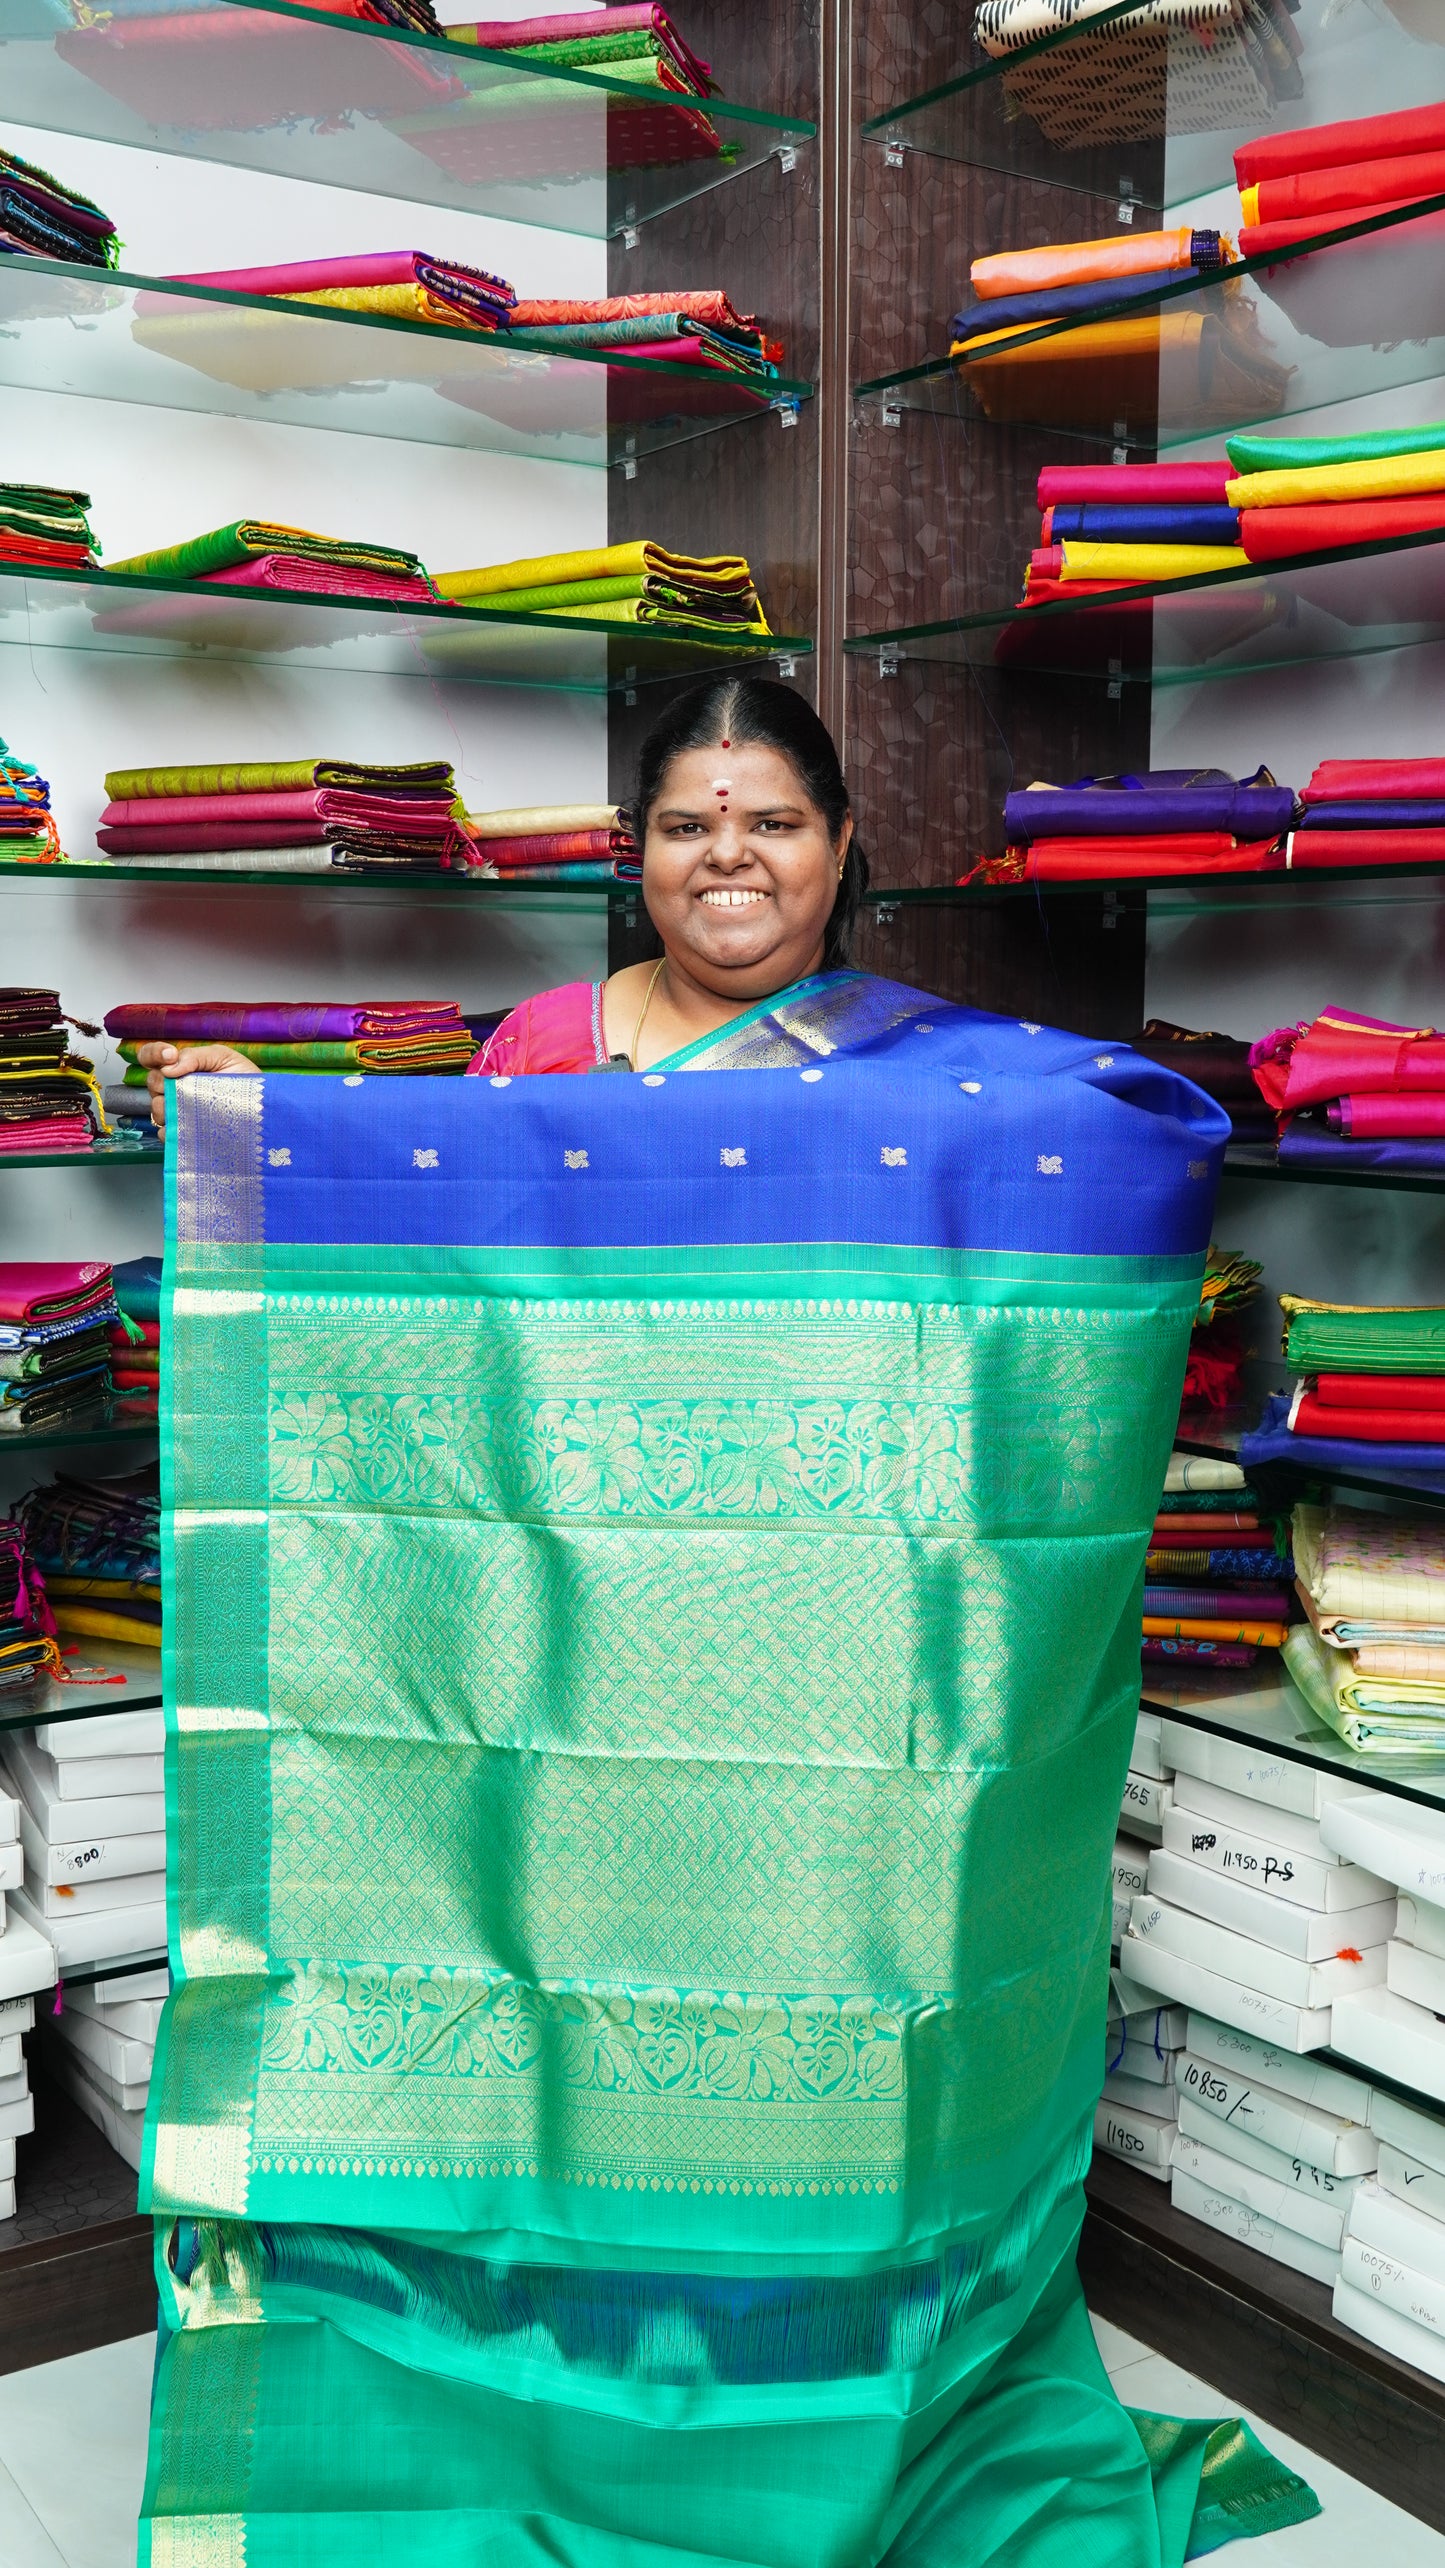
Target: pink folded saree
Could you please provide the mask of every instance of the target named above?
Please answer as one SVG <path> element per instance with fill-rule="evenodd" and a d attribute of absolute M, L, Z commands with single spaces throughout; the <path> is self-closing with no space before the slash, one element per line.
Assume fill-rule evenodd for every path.
<path fill-rule="evenodd" d="M 110 801 L 102 814 L 102 824 L 110 828 L 148 827 L 162 821 L 169 827 L 257 825 L 303 826 L 313 824 L 316 837 L 325 837 L 333 826 L 372 826 L 418 834 L 432 834 L 451 818 L 452 798 L 448 793 L 399 797 L 327 786 L 298 790 L 152 796 Z"/>
<path fill-rule="evenodd" d="M 370 286 L 417 285 L 463 306 L 476 325 L 486 328 L 504 327 L 516 298 L 509 283 L 487 272 L 417 251 L 385 251 L 218 271 L 178 274 L 174 283 L 256 296 L 296 296 Z M 137 313 L 143 317 L 147 310 L 175 313 L 175 299 L 158 294 L 137 296 Z"/>
<path fill-rule="evenodd" d="M 1286 1114 L 1337 1098 L 1415 1090 L 1445 1090 L 1445 1036 L 1432 1028 L 1410 1028 L 1331 1008 L 1309 1023 L 1275 1029 L 1251 1046 L 1250 1066 L 1260 1091 L 1275 1110 Z"/>
<path fill-rule="evenodd" d="M 1344 801 L 1445 801 L 1445 758 L 1427 758 L 1374 760 L 1338 759 L 1320 761 L 1300 797 L 1305 804 Z"/>
<path fill-rule="evenodd" d="M 0 1323 L 16 1325 L 78 1315 L 90 1309 L 109 1308 L 113 1300 L 112 1266 L 103 1262 L 6 1261 L 0 1262 Z"/>
<path fill-rule="evenodd" d="M 374 572 L 355 565 L 341 565 L 282 554 L 267 554 L 227 568 L 203 574 L 183 585 L 194 590 L 260 587 L 322 595 L 435 606 L 444 605 L 427 573 L 400 575 Z"/>
<path fill-rule="evenodd" d="M 1405 1094 L 1344 1094 L 1328 1108 L 1331 1127 L 1352 1139 L 1383 1138 L 1445 1138 L 1445 1090 Z"/>
<path fill-rule="evenodd" d="M 1224 493 L 1235 472 L 1227 458 L 1189 463 L 1087 466 L 1059 465 L 1042 468 L 1038 477 L 1037 498 L 1040 509 L 1077 503 L 1115 505 L 1224 505 Z"/>
<path fill-rule="evenodd" d="M 577 982 L 549 990 L 523 1003 L 502 1020 L 469 1065 L 467 1075 L 501 1076 L 590 1072 L 606 1063 L 601 983 Z"/>

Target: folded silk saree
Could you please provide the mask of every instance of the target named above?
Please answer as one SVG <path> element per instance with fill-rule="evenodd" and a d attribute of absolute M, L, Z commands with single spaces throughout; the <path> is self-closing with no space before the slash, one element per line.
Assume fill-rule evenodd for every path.
<path fill-rule="evenodd" d="M 1422 1757 L 1445 1748 L 1445 1684 L 1423 1677 L 1368 1677 L 1356 1670 L 1349 1655 L 1328 1650 L 1308 1623 L 1294 1626 L 1283 1646 L 1284 1665 L 1312 1711 L 1360 1753 Z"/>
<path fill-rule="evenodd" d="M 1314 2501 L 1238 2428 L 1128 2415 L 1093 2349 L 1073 2261 L 1109 1990 L 1105 1884 L 1138 1703 L 1138 1592 L 1195 1304 L 1225 1119 L 1183 1081 L 1129 1056 L 848 973 L 800 985 L 642 1077 L 368 1085 L 272 1078 L 181 1082 L 169 1121 L 167 1679 L 175 1987 L 156 2047 L 142 2177 L 164 2307 L 142 2545 L 150 2561 L 374 2562 L 731 2560 L 781 2568 L 1002 2557 L 1177 2568 L 1188 2549 L 1309 2515 Z M 1050 1850 L 1021 1912 L 1017 1848 Z"/>
<path fill-rule="evenodd" d="M 249 575 L 260 561 L 277 556 L 323 565 L 341 572 L 357 571 L 415 577 L 422 569 L 416 555 L 393 548 L 320 536 L 305 530 L 264 521 L 241 520 L 184 543 L 133 556 L 110 565 L 113 571 L 166 580 L 184 580 L 240 571 Z"/>

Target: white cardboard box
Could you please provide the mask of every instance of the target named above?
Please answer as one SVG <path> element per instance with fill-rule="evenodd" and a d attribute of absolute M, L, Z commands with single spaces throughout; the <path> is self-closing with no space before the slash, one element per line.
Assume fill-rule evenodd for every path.
<path fill-rule="evenodd" d="M 1388 2142 L 1422 2164 L 1445 2176 L 1445 2119 L 1378 2087 L 1372 2095 L 1369 2120 L 1381 2141 Z"/>
<path fill-rule="evenodd" d="M 1259 2216 L 1310 2239 L 1338 2255 L 1344 2238 L 1350 2196 L 1343 2194 L 1332 2199 L 1281 2182 L 1182 2131 L 1177 2136 L 1172 2164 L 1211 2190 L 1236 2201 Z"/>
<path fill-rule="evenodd" d="M 34 2128 L 34 2098 L 27 2093 L 22 2099 L 0 2105 L 0 2137 L 12 2139 L 30 2134 Z"/>
<path fill-rule="evenodd" d="M 1397 1906 L 1393 1897 L 1343 1913 L 1305 1908 L 1252 1887 L 1249 1883 L 1162 1847 L 1150 1855 L 1147 1891 L 1171 1905 L 1190 1910 L 1276 1951 L 1310 1963 L 1329 1960 L 1346 1944 L 1361 1948 L 1385 1942 L 1393 1930 Z"/>
<path fill-rule="evenodd" d="M 1332 2047 L 1343 2055 L 1426 2096 L 1445 2102 L 1445 2027 L 1432 2014 L 1386 1988 L 1370 1990 L 1338 2002 L 1333 2011 Z"/>
<path fill-rule="evenodd" d="M 1157 2049 L 1150 2041 L 1126 2039 L 1121 2042 L 1112 2039 L 1106 2046 L 1106 2068 L 1109 2075 L 1122 2075 L 1157 2086 L 1172 2086 L 1175 2052 Z"/>
<path fill-rule="evenodd" d="M 16 2190 L 13 2177 L 7 2180 L 0 2178 L 0 2220 L 7 2220 L 14 2216 L 16 2208 Z"/>
<path fill-rule="evenodd" d="M 1333 2283 L 1341 2271 L 1341 2255 L 1280 2222 L 1249 2208 L 1246 2204 L 1178 2167 L 1171 2172 L 1171 2199 L 1176 2208 L 1282 2264 L 1322 2282 Z"/>
<path fill-rule="evenodd" d="M 140 2168 L 145 2115 L 143 2110 L 126 2111 L 116 2107 L 84 2073 L 81 2061 L 61 2045 L 47 2045 L 47 2065 L 55 2083 L 62 2087 L 105 2135 L 120 2156 L 136 2170 Z"/>
<path fill-rule="evenodd" d="M 0 1999 L 0 2037 L 31 2029 L 35 2020 L 35 2002 L 33 1996 L 19 1996 Z"/>
<path fill-rule="evenodd" d="M 1135 1737 L 1129 1761 L 1131 1771 L 1139 1775 L 1167 1781 L 1172 1769 L 1161 1753 L 1162 1716 L 1156 1711 L 1142 1707 L 1137 1718 Z"/>
<path fill-rule="evenodd" d="M 1177 1807 L 1189 1809 L 1272 1845 L 1316 1860 L 1336 1860 L 1322 1840 L 1319 1818 L 1269 1804 L 1256 1797 L 1241 1794 L 1192 1773 L 1181 1773 L 1176 1779 L 1175 1802 Z"/>
<path fill-rule="evenodd" d="M 85 1986 L 99 2008 L 112 2004 L 164 1999 L 170 1992 L 169 1966 L 163 1962 L 153 1969 L 111 1977 L 100 1977 Z"/>
<path fill-rule="evenodd" d="M 1143 2112 L 1156 2118 L 1173 2120 L 1175 2116 L 1175 2091 L 1172 2085 L 1163 2086 L 1120 2073 L 1111 2073 L 1105 2076 L 1102 2092 L 1103 2099 L 1125 2110 Z"/>
<path fill-rule="evenodd" d="M 1175 1807 L 1166 1814 L 1161 1839 L 1166 1849 L 1243 1882 L 1260 1892 L 1307 1908 L 1336 1913 L 1383 1902 L 1390 1896 L 1390 1885 L 1364 1869 L 1329 1858 L 1320 1861 L 1230 1827 L 1207 1813 Z"/>
<path fill-rule="evenodd" d="M 1166 1995 L 1219 2021 L 1235 2022 L 1284 2048 L 1301 2051 L 1323 2047 L 1330 2037 L 1330 2010 L 1304 2010 L 1252 1989 L 1243 1988 L 1196 1963 L 1181 1958 L 1131 1931 L 1121 1941 L 1121 1961 L 1130 1974 Z"/>
<path fill-rule="evenodd" d="M 88 2084 L 118 2111 L 143 2113 L 148 2095 L 149 2077 L 129 2083 L 115 2080 L 101 2065 L 58 2040 L 48 2038 L 45 2047 L 47 2063 L 53 2063 L 58 2054 L 69 2050 L 69 2055 Z"/>
<path fill-rule="evenodd" d="M 97 1999 L 95 1983 L 82 1982 L 64 1992 L 64 2013 L 88 2016 L 117 2032 L 145 2042 L 154 2048 L 164 2004 L 162 1998 L 114 2000 Z"/>
<path fill-rule="evenodd" d="M 1189 2019 L 1187 2047 L 1195 2057 L 1216 2062 L 1249 2079 L 1324 2110 L 1345 2121 L 1369 2124 L 1372 2095 L 1371 2083 L 1331 2063 L 1297 2057 L 1262 2039 L 1195 2012 Z"/>
<path fill-rule="evenodd" d="M 1124 2107 L 1105 2100 L 1096 2109 L 1094 2131 L 1095 2148 L 1120 2158 L 1161 2179 L 1167 2177 L 1176 2127 L 1174 2123 L 1135 2109 Z"/>
<path fill-rule="evenodd" d="M 26 1981 L 26 1986 L 54 1985 L 57 1963 L 62 1971 L 72 1970 L 84 1963 L 166 1950 L 166 1914 L 164 1901 L 94 1913 L 80 1910 L 59 1918 L 43 1918 L 24 1890 L 11 1895 L 16 1913 L 0 1951 L 1 1973 L 18 1926 L 23 1923 L 46 1946 L 47 1976 L 43 1981 Z"/>
<path fill-rule="evenodd" d="M 1156 1843 L 1164 1812 L 1172 1805 L 1172 1785 L 1165 1780 L 1131 1771 L 1127 1774 L 1121 1804 L 1119 1828 L 1126 1835 Z"/>
<path fill-rule="evenodd" d="M 1133 1935 L 1158 1944 L 1186 1960 L 1195 1961 L 1232 1982 L 1305 2009 L 1327 2008 L 1350 1988 L 1384 1985 L 1387 1947 L 1382 1943 L 1359 1951 L 1356 1959 L 1336 1958 L 1316 1964 L 1297 1960 L 1186 1910 L 1147 1896 L 1133 1900 L 1130 1924 Z"/>
<path fill-rule="evenodd" d="M 1361 2187 L 1352 2206 L 1348 2227 L 1349 2235 L 1388 2254 L 1445 2289 L 1445 2227 L 1422 2207 L 1405 2202 L 1373 2179 Z"/>
<path fill-rule="evenodd" d="M 1112 1860 L 1112 1878 L 1115 1895 L 1132 1896 L 1147 1887 L 1147 1869 L 1150 1858 L 1149 1851 L 1138 1841 L 1121 1834 L 1116 1840 Z"/>
<path fill-rule="evenodd" d="M 1445 1909 L 1407 1893 L 1401 1893 L 1398 1902 L 1397 1936 L 1420 1950 L 1445 1959 Z"/>
<path fill-rule="evenodd" d="M 11 1894 L 15 1913 L 11 1917 L 8 1930 L 0 1944 L 0 1997 L 22 1997 L 54 1986 L 56 1977 L 56 1956 L 50 1940 L 39 1931 L 36 1919 L 23 1915 L 24 1892 Z"/>
<path fill-rule="evenodd" d="M 1381 2142 L 1377 2178 L 1380 2186 L 1398 2200 L 1426 2213 L 1436 2222 L 1445 2223 L 1445 2177 L 1386 2142 Z"/>
<path fill-rule="evenodd" d="M 1236 1795 L 1316 1820 L 1326 1800 L 1345 1796 L 1359 1789 L 1354 1777 L 1331 1775 L 1300 1763 L 1279 1750 L 1240 1740 L 1226 1739 L 1165 1717 L 1163 1724 L 1163 1749 L 1175 1770 L 1202 1779 Z"/>
<path fill-rule="evenodd" d="M 110 2029 L 98 2018 L 77 2013 L 67 2007 L 61 2017 L 53 2021 L 48 2030 L 53 2039 L 67 2043 L 80 2057 L 103 2071 L 120 2086 L 147 2086 L 153 2069 L 153 2046 Z"/>
<path fill-rule="evenodd" d="M 36 1882 L 32 1874 L 27 1880 L 23 1895 L 48 1928 L 51 1921 L 82 1916 L 93 1917 L 117 1909 L 158 1904 L 164 1908 L 165 1872 L 154 1870 L 111 1878 L 83 1879 L 72 1884 L 51 1885 Z"/>
<path fill-rule="evenodd" d="M 19 1836 L 19 1812 L 15 1796 L 7 1791 L 0 1791 L 0 1845 L 12 1844 Z M 13 1733 L 9 1736 L 24 1735 L 19 1733 Z"/>
<path fill-rule="evenodd" d="M 48 1845 L 92 1835 L 131 1835 L 165 1830 L 164 1791 L 131 1791 L 83 1797 L 61 1794 L 58 1787 L 62 1769 L 35 1746 L 31 1735 L 20 1731 L 6 1737 L 3 1763 L 9 1781 L 27 1807 L 38 1833 Z M 111 1760 L 122 1765 L 135 1760 Z"/>
<path fill-rule="evenodd" d="M 165 1831 L 108 1837 L 82 1836 L 48 1844 L 28 1807 L 21 1806 L 21 1837 L 32 1895 L 37 1884 L 51 1889 L 71 1885 L 77 1890 L 86 1885 L 152 1874 L 164 1879 L 166 1848 Z"/>
<path fill-rule="evenodd" d="M 1430 1902 L 1445 1904 L 1445 1811 L 1402 1800 L 1383 1791 L 1360 1792 L 1329 1805 L 1320 1822 L 1325 1842 L 1347 1860 L 1368 1865 L 1384 1878 Z"/>
<path fill-rule="evenodd" d="M 1208 2111 L 1190 2095 L 1181 2093 L 1178 2100 L 1180 2134 L 1256 2173 L 1327 2204 L 1345 2207 L 1355 2187 L 1365 2176 L 1338 2176 L 1256 2138 L 1251 2132 Z"/>
<path fill-rule="evenodd" d="M 1348 2283 L 1343 2277 L 1334 2286 L 1332 2308 L 1339 2323 L 1434 2378 L 1445 2380 L 1445 2341 L 1427 2328 L 1385 2306 L 1373 2293 Z"/>
<path fill-rule="evenodd" d="M 0 2035 L 0 2081 L 25 2071 L 25 2061 L 22 2037 L 19 2031 Z"/>
<path fill-rule="evenodd" d="M 1388 1957 L 1386 1985 L 1396 1993 L 1436 2014 L 1445 2014 L 1445 1961 L 1407 1942 L 1392 1940 L 1387 1949 Z"/>
<path fill-rule="evenodd" d="M 1445 2287 L 1432 2276 L 1404 2265 L 1384 2251 L 1351 2235 L 1345 2240 L 1340 2263 L 1341 2279 L 1438 2337 L 1445 2338 Z"/>
<path fill-rule="evenodd" d="M 6 1892 L 21 1887 L 24 1876 L 24 1859 L 22 1843 L 16 1841 L 0 1844 L 0 1892 Z"/>
<path fill-rule="evenodd" d="M 1180 2063 L 1177 2089 L 1181 2111 L 1185 2102 L 1276 2149 L 1333 2175 L 1348 2176 L 1372 2172 L 1378 2160 L 1378 2141 L 1366 2125 L 1344 2121 L 1324 2108 L 1258 2084 L 1215 2063 L 1186 2053 Z"/>
<path fill-rule="evenodd" d="M 149 1755 L 160 1761 L 165 1746 L 164 1711 L 158 1707 L 148 1710 L 113 1713 L 39 1725 L 34 1734 L 40 1749 L 61 1764 Z M 146 1790 L 157 1788 L 147 1779 L 133 1788 Z"/>

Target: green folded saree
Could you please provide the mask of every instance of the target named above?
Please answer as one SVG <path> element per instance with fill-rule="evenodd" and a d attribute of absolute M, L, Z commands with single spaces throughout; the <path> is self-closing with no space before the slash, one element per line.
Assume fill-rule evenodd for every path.
<path fill-rule="evenodd" d="M 390 791 L 453 786 L 452 766 L 441 761 L 395 766 L 375 766 L 330 759 L 307 759 L 290 761 L 163 767 L 109 772 L 104 779 L 106 794 L 113 802 L 164 796 L 192 796 L 246 792 L 306 791 L 314 787 L 383 787 Z"/>
<path fill-rule="evenodd" d="M 167 1123 L 168 1251 L 162 1310 L 167 1799 L 173 1977 L 150 2086 L 141 2200 L 155 2215 L 162 2324 L 142 2540 L 150 2568 L 1171 2568 L 1226 2539 L 1306 2518 L 1316 2501 L 1237 2426 L 1130 2416 L 1098 2360 L 1074 2264 L 1108 2005 L 1108 1864 L 1137 1711 L 1140 1576 L 1176 1411 L 1227 1118 L 1196 1090 L 1129 1055 L 843 972 L 802 983 L 639 1078 L 181 1081 Z"/>
<path fill-rule="evenodd" d="M 1326 1372 L 1445 1373 L 1445 1306 L 1355 1307 L 1323 1303 L 1283 1294 L 1278 1298 L 1285 1317 L 1285 1357 L 1290 1366 L 1302 1373 Z"/>
<path fill-rule="evenodd" d="M 399 575 L 418 571 L 420 567 L 418 556 L 393 548 L 324 537 L 275 522 L 239 521 L 180 544 L 140 554 L 109 565 L 113 571 L 168 580 L 197 578 L 275 554 Z"/>
<path fill-rule="evenodd" d="M 1226 440 L 1226 451 L 1237 475 L 1241 476 L 1274 470 L 1298 471 L 1321 466 L 1353 464 L 1433 451 L 1445 445 L 1445 422 L 1422 427 L 1366 432 L 1336 437 L 1299 439 L 1237 435 Z"/>

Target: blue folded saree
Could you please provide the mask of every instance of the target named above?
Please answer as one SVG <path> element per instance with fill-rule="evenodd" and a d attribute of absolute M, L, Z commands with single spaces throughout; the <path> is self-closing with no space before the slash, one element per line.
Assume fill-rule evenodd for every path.
<path fill-rule="evenodd" d="M 250 2568 L 727 2568 L 1159 2567 L 1316 2510 L 1242 2428 L 1128 2414 L 1099 2365 L 1073 2265 L 1107 2017 L 1110 1850 L 1137 1712 L 1139 1592 L 1197 1299 L 1227 1118 L 1185 1080 L 1120 1048 L 963 1010 L 857 973 L 805 982 L 640 1077 L 183 1081 L 168 1120 L 165 1346 L 167 1783 L 174 1990 L 158 2041 L 142 2172 L 163 2310 L 142 2555 Z"/>
<path fill-rule="evenodd" d="M 1081 540 L 1144 544 L 1163 543 L 1220 546 L 1239 544 L 1239 511 L 1228 507 L 1175 505 L 1129 506 L 1082 502 L 1069 504 L 1055 503 L 1049 512 L 1051 541 Z"/>
<path fill-rule="evenodd" d="M 1295 1434 L 1287 1426 L 1293 1395 L 1283 1392 L 1269 1397 L 1257 1427 L 1241 1437 L 1237 1459 L 1245 1470 L 1268 1462 L 1286 1462 L 1306 1471 L 1350 1471 L 1365 1478 L 1394 1480 L 1404 1487 L 1445 1491 L 1445 1449 L 1438 1445 L 1399 1444 Z"/>

